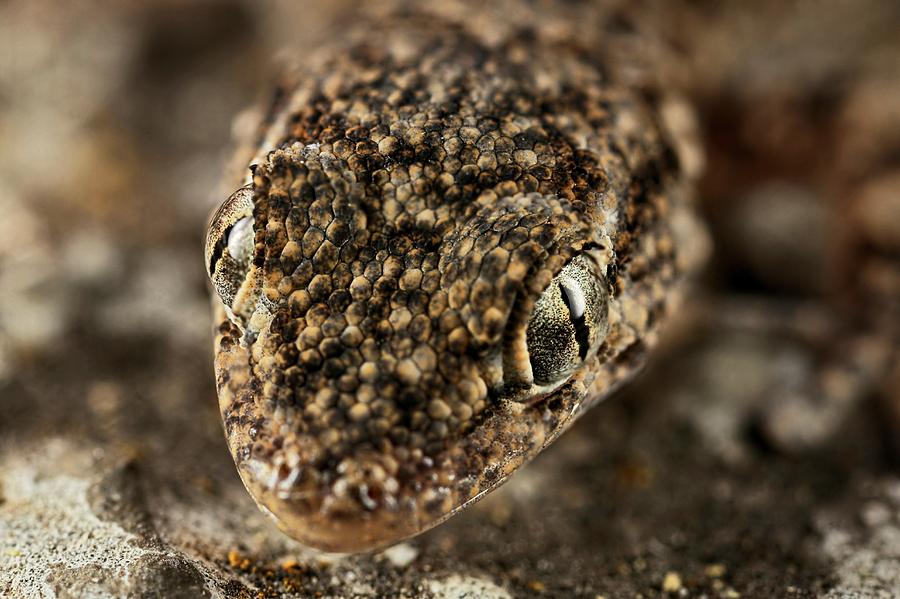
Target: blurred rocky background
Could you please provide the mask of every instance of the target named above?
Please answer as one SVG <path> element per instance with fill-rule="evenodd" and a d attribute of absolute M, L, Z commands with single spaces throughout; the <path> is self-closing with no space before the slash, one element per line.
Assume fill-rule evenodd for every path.
<path fill-rule="evenodd" d="M 228 192 L 221 183 L 235 130 L 252 124 L 251 106 L 273 78 L 279 50 L 312 44 L 329 30 L 321 25 L 348 7 L 346 2 L 297 3 L 286 0 L 144 0 L 0 1 L 0 597 L 723 597 L 900 597 L 900 477 L 882 412 L 871 400 L 856 406 L 834 439 L 797 452 L 766 439 L 752 423 L 771 385 L 808 367 L 803 349 L 755 321 L 728 299 L 749 276 L 758 291 L 777 287 L 814 289 L 820 284 L 815 224 L 825 218 L 810 177 L 817 165 L 759 159 L 766 147 L 814 149 L 819 139 L 797 134 L 815 129 L 824 117 L 811 107 L 831 106 L 841 139 L 857 140 L 848 163 L 866 165 L 870 142 L 891 130 L 871 123 L 897 123 L 900 64 L 893 2 L 768 2 L 765 9 L 676 7 L 672 21 L 688 41 L 682 49 L 711 83 L 697 97 L 710 147 L 703 199 L 717 231 L 718 252 L 707 281 L 668 347 L 634 386 L 581 419 L 559 442 L 492 496 L 435 530 L 378 554 L 351 557 L 317 554 L 281 535 L 244 492 L 225 447 L 212 380 L 209 302 L 201 256 L 206 217 Z M 852 102 L 804 104 L 796 90 L 844 85 L 847 73 L 874 73 Z M 738 142 L 744 148 L 738 159 L 722 158 Z M 729 102 L 718 103 L 713 90 L 729 88 Z M 748 251 L 762 238 L 771 252 Z"/>

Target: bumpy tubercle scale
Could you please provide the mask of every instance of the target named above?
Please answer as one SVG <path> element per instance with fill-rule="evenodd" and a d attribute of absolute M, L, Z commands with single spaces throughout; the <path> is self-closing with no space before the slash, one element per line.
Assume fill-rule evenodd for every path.
<path fill-rule="evenodd" d="M 661 128 L 653 102 L 604 72 L 602 61 L 575 45 L 543 40 L 540 30 L 487 41 L 458 22 L 412 15 L 365 23 L 367 42 L 336 43 L 290 72 L 260 130 L 260 151 L 251 166 L 255 247 L 249 280 L 260 288 L 244 295 L 254 303 L 234 312 L 246 315 L 243 332 L 217 306 L 216 379 L 228 443 L 246 488 L 286 533 L 309 545 L 331 551 L 359 551 L 382 547 L 432 527 L 496 486 L 558 436 L 587 407 L 604 397 L 638 368 L 677 302 L 685 275 L 697 265 L 678 254 L 679 237 L 693 232 L 672 222 L 693 222 L 682 193 L 678 160 Z M 600 257 L 609 287 L 609 329 L 599 351 L 550 395 L 533 404 L 512 401 L 504 382 L 504 366 L 528 364 L 523 335 L 535 300 L 566 264 L 583 250 Z"/>

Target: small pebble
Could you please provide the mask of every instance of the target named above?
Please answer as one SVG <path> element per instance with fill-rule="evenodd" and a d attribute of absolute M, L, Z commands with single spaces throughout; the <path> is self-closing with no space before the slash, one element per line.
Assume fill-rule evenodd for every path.
<path fill-rule="evenodd" d="M 662 591 L 669 593 L 676 593 L 682 586 L 682 581 L 680 575 L 676 572 L 670 571 L 665 574 L 662 585 Z"/>
<path fill-rule="evenodd" d="M 404 568 L 413 562 L 418 557 L 418 550 L 412 545 L 408 543 L 400 543 L 384 551 L 384 555 L 395 567 Z"/>

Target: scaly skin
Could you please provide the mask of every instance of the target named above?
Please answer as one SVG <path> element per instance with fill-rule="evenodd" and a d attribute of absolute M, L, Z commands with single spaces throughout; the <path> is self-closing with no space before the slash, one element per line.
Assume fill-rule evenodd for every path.
<path fill-rule="evenodd" d="M 367 551 L 425 531 L 490 491 L 549 444 L 587 408 L 604 398 L 639 369 L 677 305 L 686 279 L 700 262 L 704 238 L 690 209 L 675 144 L 659 113 L 664 98 L 647 95 L 619 74 L 607 47 L 582 46 L 557 28 L 523 30 L 513 25 L 488 38 L 477 24 L 408 12 L 357 24 L 288 75 L 260 129 L 257 156 L 251 162 L 255 247 L 249 274 L 233 305 L 234 323 L 217 299 L 216 380 L 229 447 L 248 491 L 286 533 L 311 546 L 330 551 Z M 580 253 L 590 253 L 604 272 L 609 293 L 609 332 L 599 351 L 554 389 L 533 388 L 525 331 L 535 301 L 564 266 Z"/>

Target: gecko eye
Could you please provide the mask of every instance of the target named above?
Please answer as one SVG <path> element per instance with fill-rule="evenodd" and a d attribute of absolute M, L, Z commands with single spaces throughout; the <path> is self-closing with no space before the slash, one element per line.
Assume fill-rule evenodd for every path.
<path fill-rule="evenodd" d="M 534 382 L 538 386 L 548 386 L 561 382 L 597 351 L 608 331 L 608 293 L 605 279 L 599 271 L 599 265 L 588 255 L 580 255 L 569 262 L 552 281 L 536 302 L 526 330 L 526 341 Z"/>
<path fill-rule="evenodd" d="M 247 275 L 253 255 L 254 243 L 252 189 L 248 187 L 243 187 L 230 196 L 214 214 L 207 230 L 205 248 L 208 274 L 215 290 L 226 306 L 231 307 L 237 294 Z"/>

